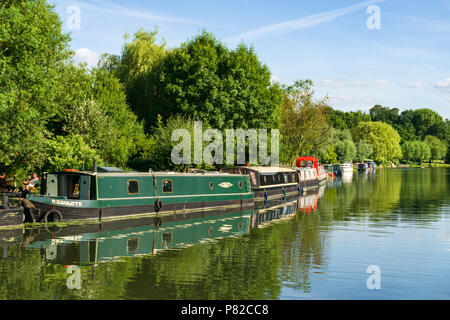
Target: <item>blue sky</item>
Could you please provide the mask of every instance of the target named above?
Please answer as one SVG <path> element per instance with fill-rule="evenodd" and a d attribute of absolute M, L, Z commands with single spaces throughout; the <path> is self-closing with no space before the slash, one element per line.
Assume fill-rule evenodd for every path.
<path fill-rule="evenodd" d="M 313 79 L 318 98 L 328 95 L 330 104 L 335 108 L 346 111 L 355 110 L 367 111 L 375 104 L 403 109 L 430 108 L 450 119 L 450 0 L 421 1 L 387 0 L 383 1 L 345 0 L 336 1 L 284 0 L 275 1 L 259 0 L 222 1 L 202 0 L 177 0 L 155 1 L 133 0 L 126 1 L 68 0 L 54 0 L 56 11 L 63 21 L 64 31 L 71 32 L 73 50 L 77 51 L 76 60 L 94 64 L 102 53 L 120 54 L 125 32 L 131 34 L 141 28 L 152 29 L 156 24 L 159 29 L 159 37 L 165 39 L 169 47 L 175 47 L 206 29 L 233 49 L 241 40 L 254 47 L 261 61 L 269 66 L 274 80 L 287 85 L 298 79 Z M 379 8 L 379 19 L 375 19 L 373 10 L 366 11 L 370 5 Z M 79 28 L 75 23 L 73 6 L 79 9 Z M 367 27 L 371 25 L 379 21 L 379 29 Z"/>

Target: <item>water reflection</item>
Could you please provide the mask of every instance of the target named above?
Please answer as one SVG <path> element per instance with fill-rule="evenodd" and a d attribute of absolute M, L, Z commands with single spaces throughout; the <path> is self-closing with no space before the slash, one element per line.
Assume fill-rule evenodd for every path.
<path fill-rule="evenodd" d="M 270 203 L 271 207 L 251 211 L 222 213 L 212 216 L 199 216 L 191 220 L 153 221 L 133 220 L 94 225 L 67 226 L 0 231 L 0 299 L 225 299 L 344 298 L 355 299 L 420 297 L 425 294 L 432 298 L 449 297 L 450 261 L 448 254 L 448 233 L 450 222 L 449 170 L 440 169 L 407 170 L 381 169 L 375 174 L 354 173 L 350 184 L 342 178 L 334 179 L 318 191 L 284 203 Z M 365 286 L 367 265 L 379 264 L 384 277 L 381 291 L 368 290 Z"/>

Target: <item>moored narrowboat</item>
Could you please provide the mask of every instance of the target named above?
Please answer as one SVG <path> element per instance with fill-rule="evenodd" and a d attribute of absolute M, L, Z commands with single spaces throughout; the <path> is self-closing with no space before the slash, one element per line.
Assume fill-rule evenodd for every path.
<path fill-rule="evenodd" d="M 107 167 L 100 167 L 91 171 L 83 171 L 67 170 L 56 173 L 46 173 L 42 182 L 41 195 L 28 195 L 28 199 L 32 204 L 30 220 L 48 222 L 52 221 L 93 220 L 102 220 L 149 216 L 158 216 L 172 214 L 185 214 L 198 211 L 206 212 L 225 209 L 251 207 L 253 203 L 253 195 L 248 176 L 217 173 L 136 172 L 126 172 L 117 168 Z"/>
<path fill-rule="evenodd" d="M 249 175 L 251 185 L 254 195 L 255 206 L 258 207 L 262 204 L 268 204 L 269 201 L 274 200 L 278 200 L 282 201 L 289 200 L 296 198 L 302 193 L 301 187 L 299 185 L 299 176 L 295 170 L 291 168 L 277 167 L 247 166 L 239 166 L 237 167 L 229 167 L 221 169 L 222 172 L 227 173 L 245 175 Z"/>

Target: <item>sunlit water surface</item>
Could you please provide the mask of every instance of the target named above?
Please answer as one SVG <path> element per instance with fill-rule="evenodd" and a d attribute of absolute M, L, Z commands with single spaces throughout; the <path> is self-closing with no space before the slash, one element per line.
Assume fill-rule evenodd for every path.
<path fill-rule="evenodd" d="M 450 299 L 450 169 L 422 169 L 379 169 L 376 174 L 355 173 L 329 182 L 325 189 L 280 208 L 259 213 L 250 211 L 164 223 L 158 229 L 152 224 L 126 226 L 122 225 L 39 228 L 27 228 L 17 231 L 0 231 L 0 299 Z"/>

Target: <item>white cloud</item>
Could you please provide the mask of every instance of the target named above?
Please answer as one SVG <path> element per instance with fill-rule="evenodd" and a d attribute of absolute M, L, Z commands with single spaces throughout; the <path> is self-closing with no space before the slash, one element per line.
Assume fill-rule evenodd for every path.
<path fill-rule="evenodd" d="M 281 78 L 277 75 L 272 75 L 270 79 L 271 82 L 280 82 L 281 80 Z"/>
<path fill-rule="evenodd" d="M 372 4 L 382 2 L 385 0 L 370 0 L 372 1 L 367 1 L 354 5 L 342 8 L 308 16 L 293 20 L 269 25 L 252 30 L 231 38 L 227 41 L 239 41 L 243 39 L 253 38 L 271 33 L 289 32 L 317 25 L 318 24 L 329 21 L 334 19 L 357 11 L 367 7 Z"/>
<path fill-rule="evenodd" d="M 417 82 L 412 82 L 408 84 L 408 88 L 416 88 L 424 86 L 422 85 L 424 84 L 420 81 L 415 81 Z"/>
<path fill-rule="evenodd" d="M 347 85 L 347 82 L 343 80 L 331 79 L 327 79 L 322 82 L 323 87 L 324 86 L 337 87 L 343 87 Z"/>
<path fill-rule="evenodd" d="M 356 81 L 352 81 L 350 84 L 351 86 L 356 87 L 365 87 L 366 85 L 366 84 L 358 80 L 354 80 Z"/>
<path fill-rule="evenodd" d="M 327 79 L 321 82 L 322 87 L 323 86 L 334 87 L 364 87 L 367 85 L 363 82 L 358 80 L 350 81 L 343 80 L 337 79 Z"/>
<path fill-rule="evenodd" d="M 87 48 L 80 48 L 75 51 L 74 61 L 78 63 L 87 63 L 89 67 L 93 67 L 97 65 L 98 59 L 98 57 L 97 53 L 93 52 Z"/>
<path fill-rule="evenodd" d="M 383 80 L 383 79 L 381 80 L 375 80 L 374 83 L 378 85 L 385 85 L 389 83 L 389 81 L 387 80 Z"/>
<path fill-rule="evenodd" d="M 443 80 L 438 82 L 434 85 L 434 88 L 438 90 L 443 92 L 447 92 L 450 93 L 450 78 L 447 78 Z"/>

